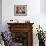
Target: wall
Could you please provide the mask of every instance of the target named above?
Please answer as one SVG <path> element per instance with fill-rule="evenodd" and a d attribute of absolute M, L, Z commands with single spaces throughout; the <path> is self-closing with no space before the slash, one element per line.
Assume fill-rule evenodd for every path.
<path fill-rule="evenodd" d="M 40 23 L 42 27 L 46 29 L 45 26 L 46 28 L 45 24 L 46 26 L 45 18 L 46 20 L 46 16 L 41 12 L 43 10 L 40 8 L 43 8 L 42 3 L 43 5 L 42 0 L 40 3 L 40 0 L 2 0 L 2 21 L 3 29 L 1 30 L 6 31 L 8 30 L 7 22 L 12 19 L 16 19 L 20 21 L 18 22 L 25 22 L 25 20 L 30 20 L 31 23 L 34 23 L 33 28 L 33 37 L 34 35 L 33 40 L 33 44 L 34 46 L 38 46 L 38 40 L 36 36 L 36 26 L 37 28 Z M 17 4 L 21 5 L 19 4 L 26 5 L 27 5 L 27 16 L 14 16 L 14 5 L 19 5 Z M 41 2 L 41 6 L 40 4 Z"/>
<path fill-rule="evenodd" d="M 46 12 L 46 0 L 40 0 L 40 6 L 41 12 L 45 14 Z"/>
<path fill-rule="evenodd" d="M 45 22 L 46 18 L 46 0 L 40 0 L 40 23 L 43 28 L 44 31 L 46 31 L 46 20 Z"/>
<path fill-rule="evenodd" d="M 19 22 L 23 22 L 27 19 L 28 19 L 32 22 L 37 23 L 38 22 L 39 24 L 39 20 L 40 10 L 40 0 L 39 1 L 37 0 L 33 1 L 35 0 L 28 0 L 24 1 L 26 0 L 21 1 L 23 0 L 17 1 L 19 0 L 15 1 L 17 0 L 3 0 L 2 3 L 2 18 L 3 26 L 5 26 L 7 22 L 11 19 L 15 19 L 19 20 Z M 17 4 L 22 4 L 27 5 L 27 16 L 14 16 L 14 5 L 19 5 Z M 20 19 L 18 19 L 18 18 L 19 18 Z M 22 20 L 22 18 L 23 18 L 23 19 Z M 38 20 L 38 21 L 37 22 L 37 20 Z M 5 29 L 6 31 L 6 28 Z"/>
<path fill-rule="evenodd" d="M 3 31 L 1 30 L 2 26 L 2 0 L 0 0 L 0 31 Z"/>

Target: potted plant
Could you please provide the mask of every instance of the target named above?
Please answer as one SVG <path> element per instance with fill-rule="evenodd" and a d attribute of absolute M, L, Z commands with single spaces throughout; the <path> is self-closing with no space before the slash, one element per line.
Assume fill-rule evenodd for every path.
<path fill-rule="evenodd" d="M 39 28 L 35 28 L 37 29 L 37 33 L 36 36 L 38 36 L 39 44 L 39 46 L 45 46 L 45 37 L 42 27 L 41 28 L 39 24 Z"/>

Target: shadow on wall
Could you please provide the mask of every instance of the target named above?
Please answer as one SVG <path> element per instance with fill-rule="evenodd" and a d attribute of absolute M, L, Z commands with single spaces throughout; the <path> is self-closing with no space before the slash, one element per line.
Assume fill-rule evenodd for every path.
<path fill-rule="evenodd" d="M 0 0 L 0 31 L 2 31 L 2 0 Z"/>
<path fill-rule="evenodd" d="M 40 11 L 45 14 L 46 14 L 46 0 L 40 0 Z"/>

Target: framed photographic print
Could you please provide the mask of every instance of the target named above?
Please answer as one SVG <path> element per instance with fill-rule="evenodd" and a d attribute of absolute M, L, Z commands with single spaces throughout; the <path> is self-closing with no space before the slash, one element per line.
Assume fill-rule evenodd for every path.
<path fill-rule="evenodd" d="M 27 5 L 14 5 L 14 16 L 26 16 L 27 14 Z"/>

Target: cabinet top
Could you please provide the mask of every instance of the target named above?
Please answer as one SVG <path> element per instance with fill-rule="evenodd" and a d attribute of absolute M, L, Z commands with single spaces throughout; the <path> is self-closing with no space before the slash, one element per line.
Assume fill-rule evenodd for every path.
<path fill-rule="evenodd" d="M 6 23 L 9 25 L 21 25 L 28 24 L 33 25 L 35 23 Z"/>

